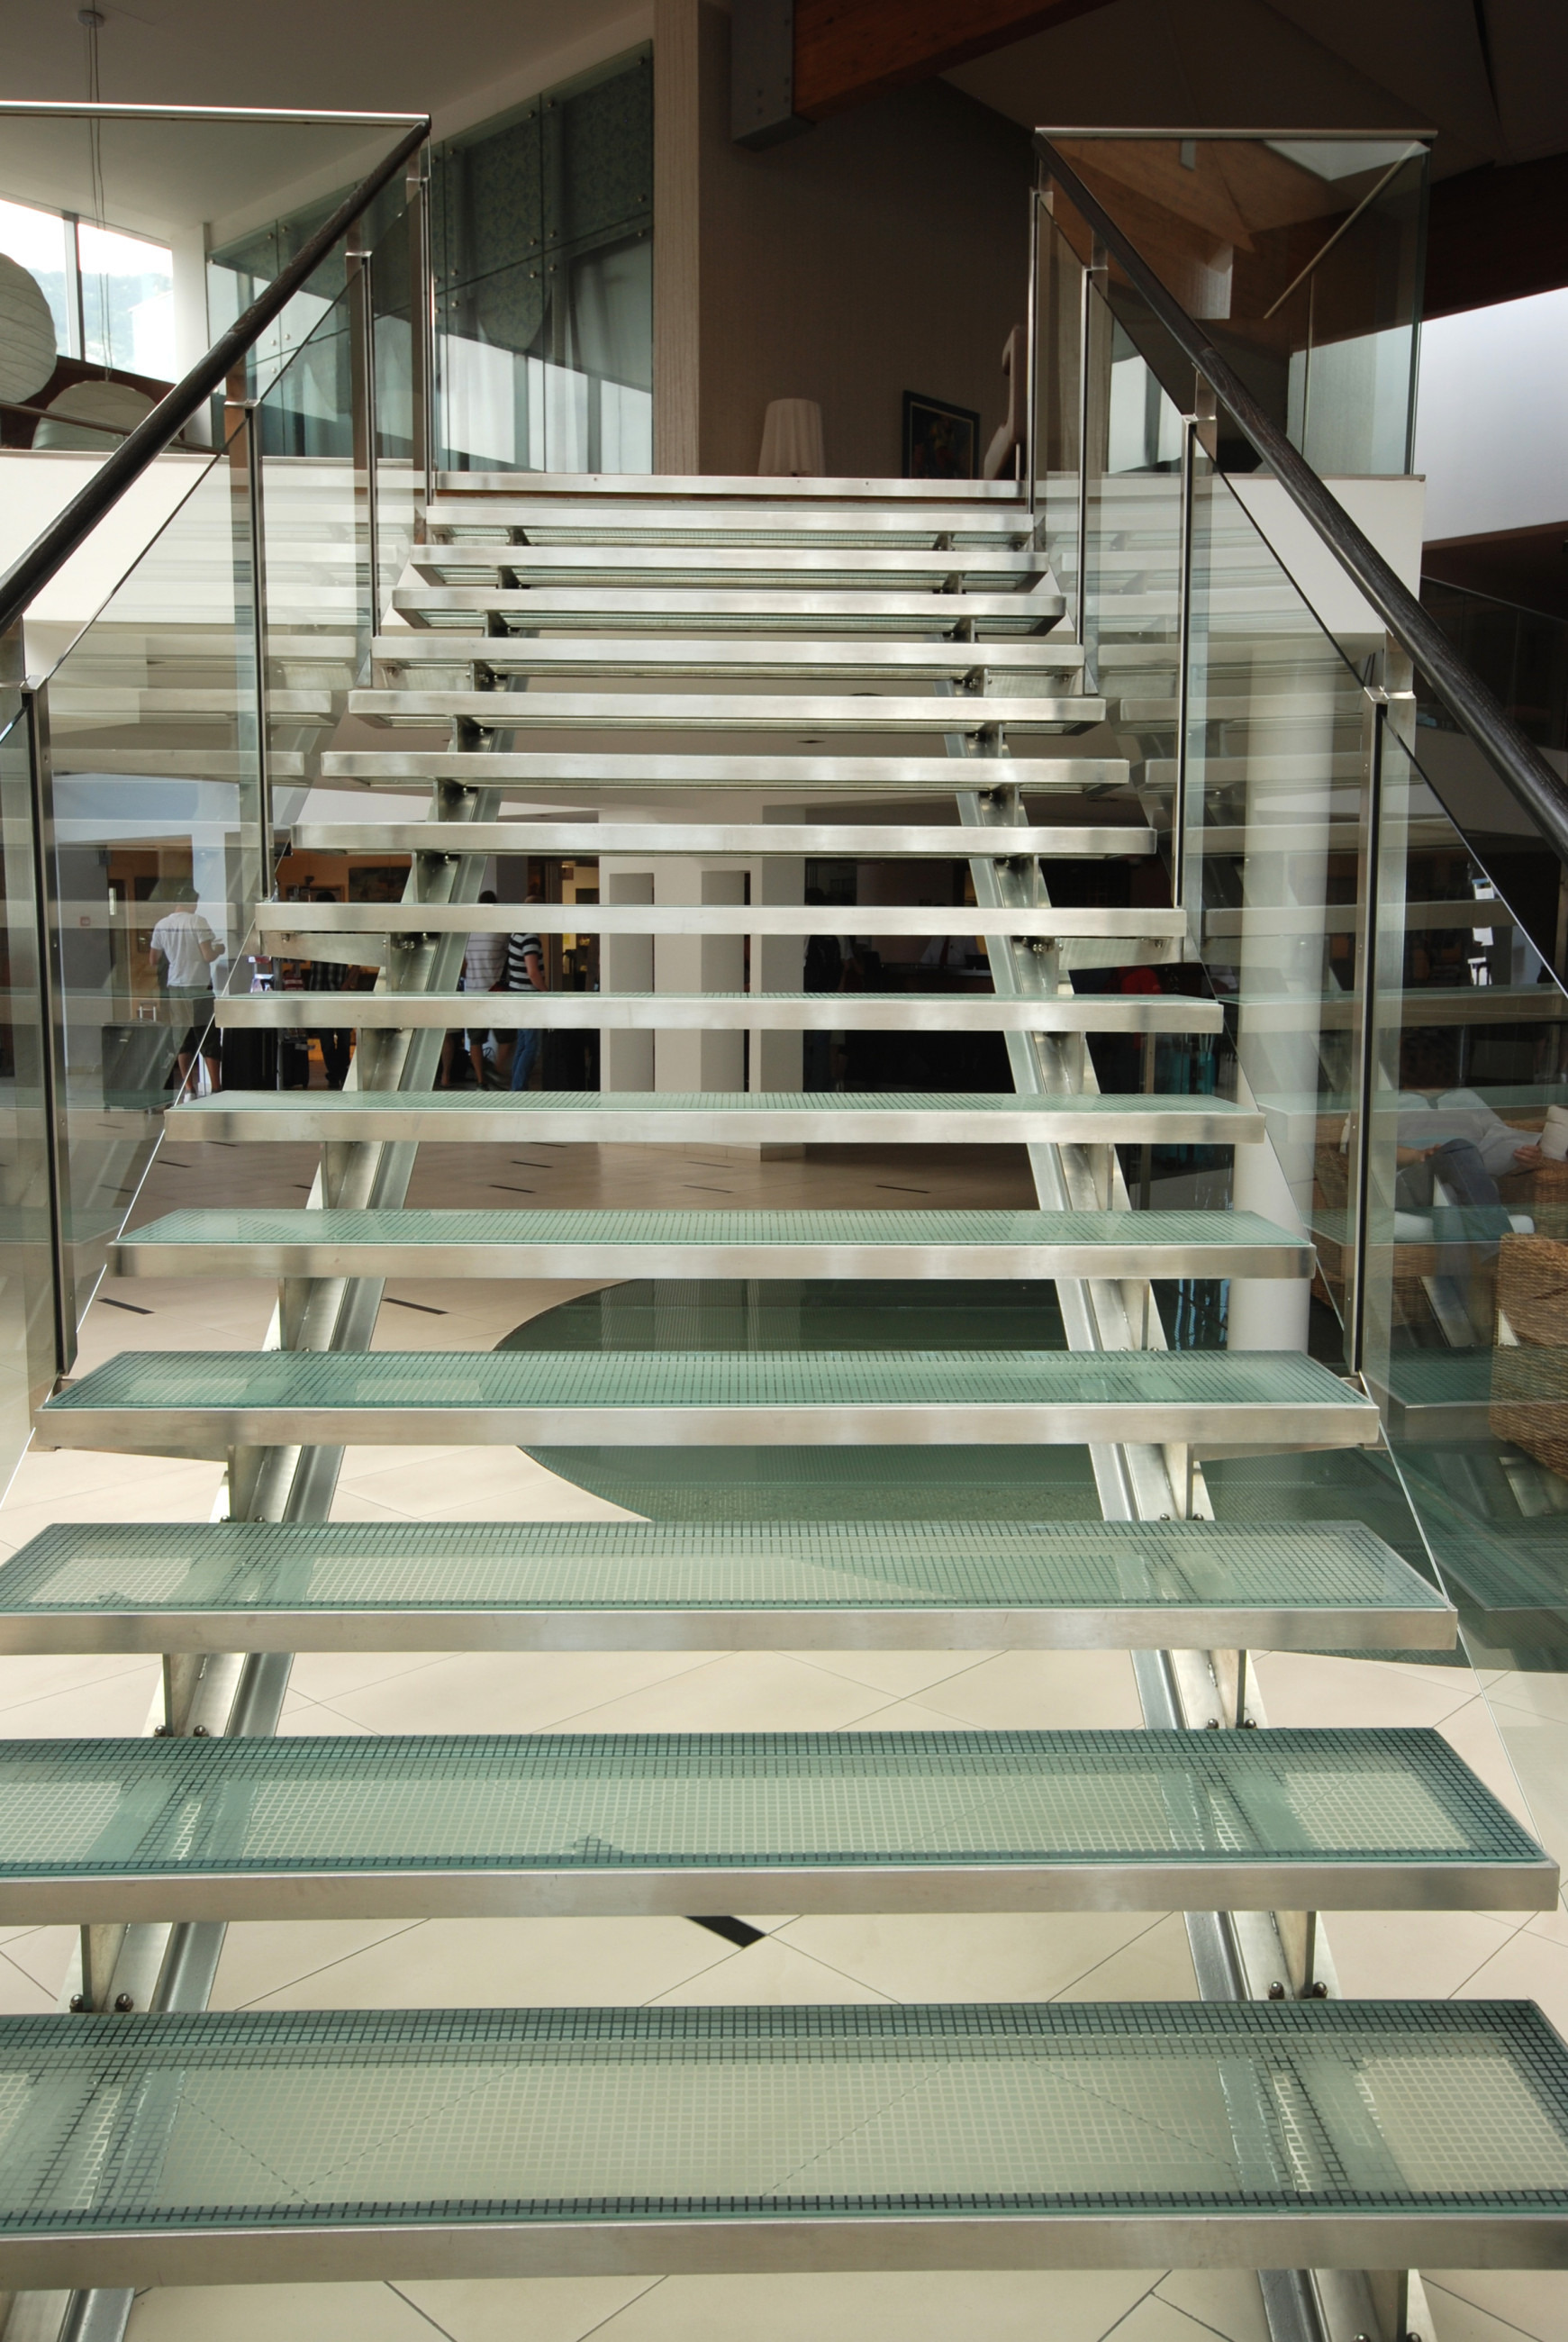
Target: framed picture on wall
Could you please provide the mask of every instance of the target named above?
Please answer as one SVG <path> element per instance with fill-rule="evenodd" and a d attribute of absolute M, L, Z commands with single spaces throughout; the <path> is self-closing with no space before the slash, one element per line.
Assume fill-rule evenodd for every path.
<path fill-rule="evenodd" d="M 910 478 L 974 478 L 978 469 L 979 414 L 906 390 L 903 402 L 904 477 Z"/>

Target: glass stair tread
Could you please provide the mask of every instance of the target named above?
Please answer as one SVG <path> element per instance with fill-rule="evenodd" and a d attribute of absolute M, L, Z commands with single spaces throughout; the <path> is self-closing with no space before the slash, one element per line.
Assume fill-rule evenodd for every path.
<path fill-rule="evenodd" d="M 321 779 L 405 787 L 410 781 L 454 780 L 476 785 L 647 790 L 800 790 L 815 796 L 842 786 L 858 797 L 935 796 L 951 801 L 964 776 L 963 767 L 945 756 L 885 756 L 659 753 L 587 753 L 581 751 L 394 750 L 323 750 L 319 760 Z M 1131 770 L 1125 758 L 1016 756 L 1009 760 L 1008 783 L 1029 794 L 1065 792 L 1076 798 L 1099 786 L 1126 788 Z"/>
<path fill-rule="evenodd" d="M 7 2099 L 28 2102 L 28 2152 L 0 2164 L 0 2282 L 13 2288 L 334 2278 L 907 2266 L 917 2220 L 919 2265 L 1278 2266 L 1560 2265 L 1568 2256 L 1568 2049 L 1532 2003 L 1376 2001 L 244 2012 L 93 2020 L 57 2015 L 0 2018 L 0 2074 Z"/>
<path fill-rule="evenodd" d="M 1030 637 L 1061 619 L 1065 607 L 1063 596 L 1036 589 L 1027 594 L 977 592 L 948 596 L 953 615 L 932 611 L 930 593 L 892 591 L 852 593 L 700 587 L 681 583 L 614 588 L 590 582 L 578 586 L 400 586 L 391 598 L 396 612 L 415 616 L 429 631 L 470 630 L 476 617 L 491 615 L 521 627 L 625 627 L 629 622 L 648 633 L 693 629 L 747 632 L 758 626 L 803 633 L 947 635 L 959 621 L 975 629 L 974 639 Z"/>
<path fill-rule="evenodd" d="M 170 1107 L 165 1127 L 190 1139 L 466 1138 L 483 1135 L 504 1142 L 531 1128 L 543 1136 L 637 1143 L 665 1134 L 684 1141 L 696 1135 L 721 1143 L 731 1130 L 745 1142 L 768 1140 L 926 1144 L 1065 1143 L 1252 1144 L 1263 1138 L 1263 1114 L 1221 1098 L 1154 1095 L 1048 1096 L 961 1092 L 717 1092 L 694 1094 L 594 1091 L 455 1092 L 226 1091 Z"/>
<path fill-rule="evenodd" d="M 433 1276 L 593 1275 L 602 1262 L 611 1273 L 926 1276 L 933 1278 L 1136 1274 L 1166 1277 L 1310 1275 L 1312 1246 L 1251 1213 L 933 1210 L 837 1211 L 191 1209 L 171 1214 L 133 1230 L 114 1246 L 112 1268 L 117 1275 L 364 1275 L 393 1270 Z"/>
<path fill-rule="evenodd" d="M 685 1912 L 698 1897 L 783 1895 L 794 1911 L 1555 1907 L 1558 1868 L 1433 1729 L 1120 1730 L 488 1736 L 0 1741 L 0 1922 L 19 1926 L 143 1920 L 275 1918 L 282 1906 L 295 1919 Z"/>
<path fill-rule="evenodd" d="M 669 857 L 689 855 L 880 858 L 986 859 L 1034 854 L 1052 858 L 1150 856 L 1158 849 L 1155 831 L 1132 824 L 1064 821 L 1046 826 L 1035 822 L 989 834 L 929 821 L 889 823 L 634 821 L 530 818 L 528 843 L 541 854 L 594 856 L 620 854 Z M 517 844 L 514 822 L 462 823 L 429 818 L 297 822 L 289 833 L 295 852 L 510 853 Z"/>
<path fill-rule="evenodd" d="M 972 545 L 995 544 L 1022 547 L 1034 531 L 1033 516 L 1016 499 L 992 506 L 967 502 L 916 507 L 901 496 L 876 504 L 794 505 L 785 512 L 764 503 L 664 500 L 653 497 L 594 504 L 550 504 L 533 497 L 489 495 L 478 505 L 472 497 L 434 500 L 426 516 L 434 543 L 620 545 L 628 544 L 742 543 L 886 545 L 937 548 L 937 539 L 950 535 Z"/>
<path fill-rule="evenodd" d="M 1100 722 L 1106 713 L 1104 698 L 1067 693 L 1028 696 L 837 695 L 804 690 L 797 695 L 711 691 L 681 693 L 533 690 L 521 694 L 454 689 L 358 687 L 347 693 L 348 714 L 373 721 L 426 725 L 434 719 L 466 720 L 496 732 L 575 727 L 596 730 L 774 731 L 858 735 L 1056 731 Z"/>
<path fill-rule="evenodd" d="M 847 906 L 573 904 L 527 906 L 538 935 L 597 931 L 603 934 L 704 936 L 762 934 L 794 937 L 836 931 Z M 516 931 L 519 906 L 409 902 L 316 902 L 274 899 L 257 905 L 255 915 L 257 932 L 364 936 L 394 934 L 509 934 Z M 1104 940 L 1180 938 L 1186 933 L 1185 913 L 1168 906 L 962 906 L 964 934 Z M 960 906 L 927 906 L 856 907 L 856 933 L 868 937 L 948 936 Z M 1203 1009 L 1212 1004 L 1169 996 L 1183 1006 Z M 1069 997 L 1052 992 L 1042 998 Z"/>
<path fill-rule="evenodd" d="M 1217 1004 L 1141 996 L 1060 996 L 1038 999 L 930 990 L 880 994 L 781 992 L 539 992 L 489 995 L 484 1013 L 489 1029 L 589 1029 L 935 1032 L 1033 1032 L 1178 1036 L 1221 1033 L 1223 1015 Z M 353 995 L 355 1029 L 460 1028 L 474 1007 L 473 996 L 460 992 Z M 320 1021 L 319 994 L 292 991 L 217 996 L 214 1005 L 215 1023 L 222 1029 L 311 1029 Z M 378 943 L 372 953 L 378 965 L 384 956 Z M 126 1012 L 118 1022 L 140 1022 Z"/>
<path fill-rule="evenodd" d="M 934 638 L 910 626 L 906 640 L 892 635 L 867 641 L 844 641 L 809 636 L 772 640 L 765 624 L 754 622 L 741 639 L 633 632 L 490 635 L 410 629 L 373 638 L 369 654 L 379 668 L 416 673 L 423 668 L 478 668 L 506 674 L 549 674 L 559 671 L 640 676 L 747 676 L 964 678 L 980 670 L 1028 675 L 1074 674 L 1084 666 L 1084 648 L 1068 634 L 1016 637 L 977 655 L 973 643 Z M 231 685 L 225 704 L 235 706 L 236 695 Z"/>
<path fill-rule="evenodd" d="M 243 1616 L 247 1648 L 918 1647 L 1098 1647 L 1452 1648 L 1455 1616 L 1445 1598 L 1362 1523 L 965 1522 L 664 1522 L 55 1523 L 0 1566 L 0 1650 L 229 1648 Z"/>
<path fill-rule="evenodd" d="M 413 1437 L 460 1444 L 651 1444 L 704 1437 L 723 1445 L 943 1445 L 971 1441 L 1063 1446 L 1103 1439 L 1363 1446 L 1378 1439 L 1377 1407 L 1302 1353 L 954 1351 L 729 1352 L 454 1351 L 355 1353 L 131 1352 L 106 1361 L 45 1404 L 37 1418 L 45 1442 L 189 1456 L 224 1455 L 232 1445 L 401 1444 Z"/>

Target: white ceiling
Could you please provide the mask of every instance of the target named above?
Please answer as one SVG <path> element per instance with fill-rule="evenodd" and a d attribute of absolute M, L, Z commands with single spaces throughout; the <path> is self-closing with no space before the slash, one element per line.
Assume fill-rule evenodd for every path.
<path fill-rule="evenodd" d="M 105 20 L 98 37 L 101 98 L 119 104 L 302 108 L 379 114 L 432 114 L 439 135 L 487 117 L 647 36 L 652 0 L 251 0 L 251 5 L 212 5 L 212 0 L 97 0 Z M 105 210 L 114 224 L 149 230 L 255 215 L 268 202 L 344 184 L 388 144 L 388 133 L 374 130 L 147 128 L 104 132 Z M 0 0 L 0 99 L 79 102 L 87 95 L 87 37 L 77 21 L 78 0 Z M 77 122 L 43 131 L 0 121 L 0 193 L 92 211 L 85 129 Z"/>

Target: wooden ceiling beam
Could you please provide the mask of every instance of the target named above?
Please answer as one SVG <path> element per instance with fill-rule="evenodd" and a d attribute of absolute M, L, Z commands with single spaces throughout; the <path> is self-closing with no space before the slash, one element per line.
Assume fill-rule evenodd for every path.
<path fill-rule="evenodd" d="M 794 0 L 794 112 L 805 120 L 819 121 L 1106 5 L 1104 0 Z"/>

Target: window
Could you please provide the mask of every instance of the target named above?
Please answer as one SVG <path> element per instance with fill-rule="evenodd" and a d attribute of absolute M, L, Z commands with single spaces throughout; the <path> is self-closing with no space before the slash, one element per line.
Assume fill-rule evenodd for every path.
<path fill-rule="evenodd" d="M 168 247 L 132 235 L 11 201 L 0 200 L 0 251 L 29 271 L 51 307 L 59 355 L 165 381 L 175 379 L 172 255 Z"/>

